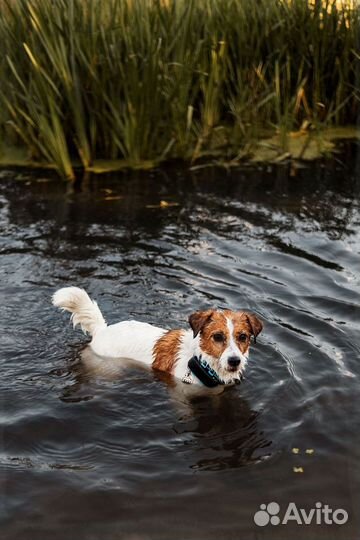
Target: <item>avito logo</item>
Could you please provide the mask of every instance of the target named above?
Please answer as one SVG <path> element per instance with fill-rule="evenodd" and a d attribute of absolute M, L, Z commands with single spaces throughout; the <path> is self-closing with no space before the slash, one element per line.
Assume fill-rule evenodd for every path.
<path fill-rule="evenodd" d="M 328 504 L 316 503 L 314 508 L 307 510 L 297 507 L 296 503 L 290 501 L 282 518 L 280 515 L 280 505 L 276 502 L 260 505 L 260 509 L 254 514 L 254 521 L 256 525 L 263 527 L 269 524 L 274 525 L 285 525 L 293 521 L 299 525 L 306 525 L 313 524 L 320 525 L 324 524 L 329 525 L 333 524 L 342 525 L 348 521 L 348 514 L 346 510 L 340 508 L 333 510 Z"/>

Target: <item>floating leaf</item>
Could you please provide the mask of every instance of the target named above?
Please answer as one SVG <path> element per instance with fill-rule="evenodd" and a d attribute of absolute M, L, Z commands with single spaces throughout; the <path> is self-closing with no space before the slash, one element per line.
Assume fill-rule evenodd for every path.
<path fill-rule="evenodd" d="M 296 473 L 303 473 L 304 471 L 303 467 L 293 467 L 293 472 Z"/>
<path fill-rule="evenodd" d="M 124 199 L 123 198 L 122 196 L 107 196 L 102 199 L 105 201 L 112 201 Z"/>
<path fill-rule="evenodd" d="M 179 206 L 179 203 L 168 202 L 164 200 L 161 200 L 159 204 L 160 205 L 146 205 L 146 208 L 160 208 L 164 209 L 170 207 L 174 207 Z"/>
<path fill-rule="evenodd" d="M 314 453 L 314 449 L 306 449 L 305 453 L 309 455 L 312 455 Z"/>
<path fill-rule="evenodd" d="M 298 454 L 300 450 L 298 449 L 300 448 L 292 448 L 292 453 L 297 454 Z"/>

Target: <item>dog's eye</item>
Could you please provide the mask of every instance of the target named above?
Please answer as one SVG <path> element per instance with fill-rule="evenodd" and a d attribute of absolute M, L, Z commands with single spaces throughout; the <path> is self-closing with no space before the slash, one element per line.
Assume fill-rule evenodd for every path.
<path fill-rule="evenodd" d="M 214 341 L 220 343 L 225 341 L 225 337 L 224 334 L 220 333 L 216 333 L 212 336 L 214 340 Z"/>
<path fill-rule="evenodd" d="M 240 333 L 238 336 L 238 340 L 242 342 L 245 342 L 247 339 L 247 334 L 243 333 Z"/>

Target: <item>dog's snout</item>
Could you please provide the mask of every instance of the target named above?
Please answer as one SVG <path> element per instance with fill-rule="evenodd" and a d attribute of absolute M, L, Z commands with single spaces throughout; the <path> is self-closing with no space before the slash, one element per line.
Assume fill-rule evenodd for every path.
<path fill-rule="evenodd" d="M 239 366 L 240 364 L 240 359 L 238 357 L 234 356 L 228 358 L 228 363 L 230 367 L 235 368 Z"/>

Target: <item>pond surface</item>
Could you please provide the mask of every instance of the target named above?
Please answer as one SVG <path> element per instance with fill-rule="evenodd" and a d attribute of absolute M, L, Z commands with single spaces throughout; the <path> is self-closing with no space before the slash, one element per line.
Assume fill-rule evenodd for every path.
<path fill-rule="evenodd" d="M 360 364 L 360 151 L 355 145 L 347 145 L 335 159 L 321 161 L 300 170 L 285 165 L 232 171 L 205 169 L 190 173 L 177 170 L 91 178 L 74 188 L 43 173 L 0 172 L 0 286 L 1 306 L 0 453 L 1 539 L 6 540 L 89 540 L 330 539 L 356 540 L 360 529 L 360 405 L 359 386 Z M 168 327 L 185 327 L 190 312 L 209 306 L 253 310 L 265 320 L 265 329 L 252 349 L 245 381 L 216 397 L 186 398 L 167 377 L 132 366 L 118 373 L 92 370 L 85 336 L 71 327 L 68 316 L 52 308 L 49 299 L 57 288 L 70 285 L 83 286 L 98 302 L 108 322 L 134 318 Z M 262 503 L 278 502 L 283 516 L 289 501 L 308 511 L 318 502 L 347 510 L 350 519 L 343 525 L 291 523 L 258 527 L 252 519 Z"/>

